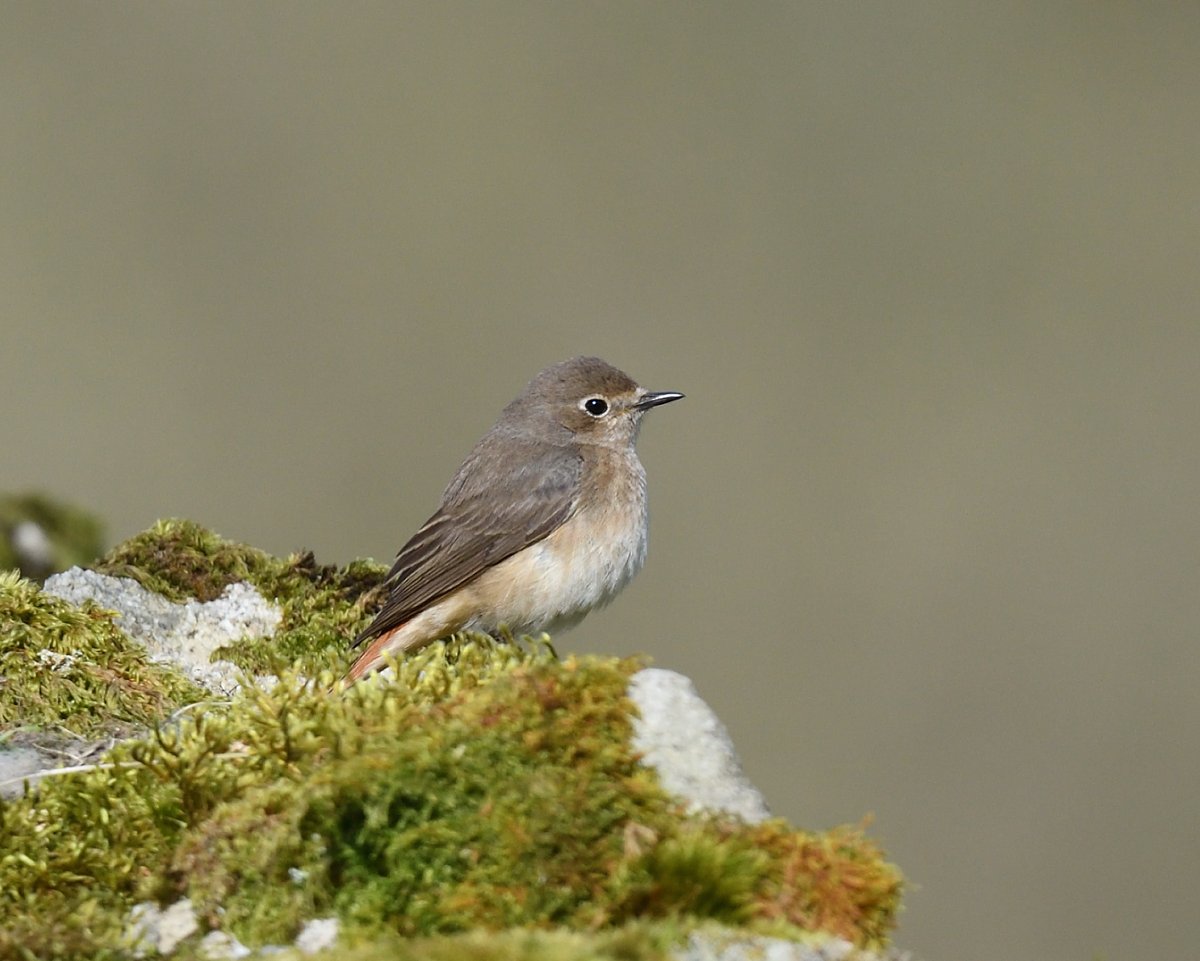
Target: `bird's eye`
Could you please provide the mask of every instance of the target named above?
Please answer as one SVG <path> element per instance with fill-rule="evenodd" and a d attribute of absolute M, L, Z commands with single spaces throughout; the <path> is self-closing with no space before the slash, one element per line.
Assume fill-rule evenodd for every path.
<path fill-rule="evenodd" d="M 594 417 L 599 417 L 603 415 L 608 411 L 609 407 L 608 403 L 601 397 L 592 397 L 584 400 L 583 407 L 588 414 Z"/>

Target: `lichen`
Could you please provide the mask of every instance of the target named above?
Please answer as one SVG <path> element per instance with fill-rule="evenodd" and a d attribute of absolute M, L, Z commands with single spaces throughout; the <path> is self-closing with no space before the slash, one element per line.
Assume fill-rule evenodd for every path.
<path fill-rule="evenodd" d="M 230 702 L 203 702 L 144 738 L 119 745 L 93 770 L 43 781 L 36 791 L 0 808 L 0 957 L 119 956 L 127 912 L 136 901 L 191 899 L 204 926 L 228 931 L 250 946 L 289 942 L 309 918 L 335 916 L 343 926 L 336 957 L 629 958 L 656 956 L 691 926 L 712 921 L 791 937 L 822 930 L 866 947 L 884 945 L 898 909 L 900 876 L 859 828 L 809 834 L 777 820 L 753 827 L 729 818 L 687 814 L 629 748 L 632 706 L 624 694 L 638 659 L 558 658 L 546 642 L 459 635 L 393 664 L 393 676 L 345 686 L 345 642 L 370 612 L 368 568 L 322 569 L 304 558 L 274 559 L 248 548 L 236 549 L 194 526 L 171 521 L 119 548 L 105 563 L 160 589 L 219 592 L 228 577 L 275 585 L 298 633 L 305 615 L 319 621 L 270 691 L 249 684 Z M 204 573 L 202 559 L 212 554 L 221 573 Z M 482 940 L 479 931 L 506 933 Z"/>

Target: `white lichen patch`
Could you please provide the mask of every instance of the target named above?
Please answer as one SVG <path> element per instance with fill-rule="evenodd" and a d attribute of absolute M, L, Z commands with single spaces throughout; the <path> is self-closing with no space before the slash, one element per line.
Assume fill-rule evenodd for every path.
<path fill-rule="evenodd" d="M 174 664 L 197 683 L 218 694 L 228 695 L 237 689 L 238 668 L 227 661 L 211 661 L 214 651 L 239 640 L 273 635 L 283 617 L 280 608 L 263 598 L 254 587 L 243 582 L 229 585 L 217 600 L 206 602 L 191 600 L 179 604 L 147 590 L 132 579 L 114 577 L 74 567 L 47 580 L 44 591 L 78 606 L 91 599 L 98 606 L 116 612 L 118 625 L 134 640 L 144 645 L 151 659 Z"/>
<path fill-rule="evenodd" d="M 630 679 L 628 696 L 639 709 L 633 720 L 633 748 L 642 755 L 644 763 L 656 770 L 664 787 L 673 794 L 687 801 L 693 810 L 705 810 L 733 814 L 752 824 L 765 820 L 771 815 L 763 797 L 745 775 L 727 730 L 710 706 L 701 698 L 690 679 L 674 671 L 652 668 L 639 671 Z"/>

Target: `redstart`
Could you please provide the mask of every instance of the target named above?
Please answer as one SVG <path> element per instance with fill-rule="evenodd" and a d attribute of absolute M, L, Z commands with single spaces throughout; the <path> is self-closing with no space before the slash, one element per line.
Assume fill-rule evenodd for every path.
<path fill-rule="evenodd" d="M 355 640 L 355 646 L 369 641 L 348 672 L 354 680 L 382 666 L 383 655 L 409 651 L 463 629 L 495 633 L 505 626 L 515 634 L 563 630 L 578 623 L 592 609 L 607 603 L 641 570 L 647 550 L 646 476 L 634 446 L 646 410 L 684 397 L 680 392 L 648 392 L 623 372 L 595 357 L 578 357 L 542 370 L 503 411 L 496 423 L 473 448 L 444 491 L 439 509 L 400 550 L 386 580 L 390 595 L 375 619 Z"/>

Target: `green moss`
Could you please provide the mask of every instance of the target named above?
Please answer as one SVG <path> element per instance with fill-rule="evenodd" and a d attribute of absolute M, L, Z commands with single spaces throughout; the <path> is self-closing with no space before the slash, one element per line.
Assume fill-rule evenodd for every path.
<path fill-rule="evenodd" d="M 228 703 L 200 703 L 176 724 L 109 752 L 104 768 L 44 781 L 36 794 L 0 806 L 0 956 L 99 956 L 118 950 L 126 912 L 137 900 L 191 898 L 205 927 L 221 927 L 251 945 L 289 942 L 311 917 L 337 916 L 344 927 L 337 958 L 478 956 L 482 958 L 651 957 L 692 925 L 713 921 L 786 936 L 825 930 L 867 947 L 885 943 L 898 909 L 900 876 L 859 829 L 810 834 L 776 821 L 752 827 L 730 819 L 686 815 L 629 750 L 631 704 L 624 697 L 636 660 L 584 658 L 560 662 L 544 642 L 503 643 L 481 634 L 437 643 L 394 665 L 395 679 L 372 678 L 347 689 L 342 681 L 345 641 L 369 613 L 368 569 L 322 569 L 303 557 L 281 561 L 221 541 L 193 526 L 169 521 L 105 560 L 146 582 L 219 593 L 225 578 L 244 575 L 261 588 L 274 583 L 298 633 L 305 615 L 317 621 L 298 661 L 327 667 L 308 677 L 285 669 L 270 692 L 249 687 Z M 207 577 L 201 560 L 211 552 L 225 573 Z"/>
<path fill-rule="evenodd" d="M 766 857 L 742 838 L 712 830 L 712 825 L 703 823 L 674 832 L 664 839 L 647 836 L 652 843 L 622 865 L 615 916 L 623 918 L 685 914 L 735 925 L 746 924 L 754 918 L 756 895 L 763 882 L 768 866 Z"/>
<path fill-rule="evenodd" d="M 0 573 L 0 734 L 16 725 L 37 728 L 60 727 L 80 736 L 97 737 L 126 725 L 145 726 L 159 722 L 170 710 L 208 696 L 176 671 L 148 660 L 142 647 L 133 643 L 116 625 L 111 613 L 87 604 L 82 610 L 43 592 L 36 585 L 12 572 Z"/>
<path fill-rule="evenodd" d="M 331 911 L 364 928 L 391 928 L 407 936 L 530 923 L 566 923 L 585 907 L 619 858 L 628 798 L 652 798 L 665 809 L 669 804 L 623 746 L 628 707 L 622 697 L 631 664 L 588 662 L 558 664 L 546 650 L 512 648 L 478 636 L 437 645 L 400 667 L 408 683 L 369 682 L 332 699 L 311 691 L 274 692 L 262 702 L 269 715 L 288 718 L 295 770 L 285 787 L 271 781 L 229 800 L 181 844 L 173 870 L 188 881 L 175 894 L 188 894 L 202 911 L 221 909 L 226 923 L 252 943 L 287 940 L 305 918 Z M 304 737 L 313 721 L 325 734 L 313 743 Z M 272 736 L 274 752 L 283 748 L 278 729 Z M 309 749 L 319 752 L 321 764 L 311 764 Z"/>
<path fill-rule="evenodd" d="M 229 541 L 192 522 L 172 519 L 158 522 L 155 526 L 116 547 L 96 563 L 95 569 L 106 574 L 132 578 L 148 589 L 179 602 L 193 597 L 205 602 L 217 598 L 227 586 L 240 581 L 250 582 L 266 597 L 282 606 L 283 616 L 280 626 L 272 638 L 248 638 L 221 649 L 214 656 L 231 661 L 254 674 L 274 673 L 293 665 L 311 672 L 349 663 L 349 641 L 366 622 L 372 607 L 383 599 L 377 589 L 386 569 L 370 561 L 355 561 L 342 568 L 318 565 L 310 551 L 279 559 L 247 545 Z"/>
<path fill-rule="evenodd" d="M 176 601 L 195 598 L 201 601 L 215 600 L 229 584 L 245 580 L 253 582 L 267 574 L 282 568 L 283 562 L 255 548 L 227 541 L 210 531 L 190 521 L 170 519 L 157 522 L 153 527 L 115 547 L 94 565 L 96 570 L 115 576 L 132 578 L 148 589 Z"/>
<path fill-rule="evenodd" d="M 79 508 L 37 493 L 0 496 L 0 569 L 18 568 L 23 575 L 32 579 L 42 579 L 54 572 L 89 563 L 103 551 L 103 527 L 95 516 Z M 12 536 L 19 525 L 27 522 L 35 524 L 44 534 L 50 549 L 46 558 L 21 557 L 14 548 Z"/>
<path fill-rule="evenodd" d="M 307 918 L 333 914 L 366 933 L 390 930 L 408 937 L 533 925 L 593 930 L 648 917 L 811 925 L 868 945 L 882 942 L 896 912 L 899 877 L 860 834 L 806 835 L 778 823 L 753 829 L 729 820 L 686 817 L 628 750 L 630 705 L 623 696 L 637 661 L 569 660 L 561 664 L 539 651 L 518 657 L 483 636 L 446 644 L 402 666 L 410 684 L 365 683 L 332 700 L 305 688 L 261 697 L 259 724 L 276 717 L 280 727 L 262 746 L 278 755 L 283 749 L 282 728 L 290 728 L 291 774 L 229 797 L 183 837 L 171 873 L 181 880 L 168 897 L 189 896 L 211 923 L 222 923 L 251 944 L 288 941 Z M 490 664 L 491 683 L 477 682 L 488 655 L 505 659 Z M 475 670 L 460 673 L 464 653 L 476 659 Z M 839 897 L 825 904 L 818 895 L 832 892 Z M 844 892 L 830 876 L 851 882 Z"/>

